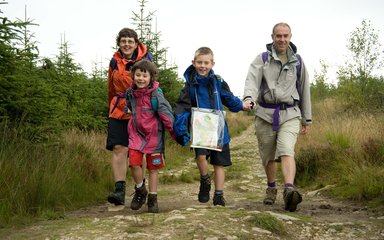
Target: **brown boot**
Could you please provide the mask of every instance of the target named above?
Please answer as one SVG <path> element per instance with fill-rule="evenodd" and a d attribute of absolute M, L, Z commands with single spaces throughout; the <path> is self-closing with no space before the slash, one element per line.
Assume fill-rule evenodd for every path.
<path fill-rule="evenodd" d="M 157 194 L 150 194 L 152 193 L 148 194 L 148 199 L 147 203 L 148 207 L 148 212 L 151 213 L 158 213 L 159 211 L 157 199 Z"/>
<path fill-rule="evenodd" d="M 273 205 L 275 202 L 277 194 L 277 189 L 274 187 L 268 187 L 266 190 L 266 196 L 263 201 L 264 204 L 269 205 Z"/>
<path fill-rule="evenodd" d="M 290 187 L 288 187 L 284 189 L 283 195 L 285 206 L 285 210 L 290 210 L 288 211 L 292 212 L 296 211 L 297 207 L 298 204 L 302 202 L 302 197 L 300 193 L 294 188 Z"/>
<path fill-rule="evenodd" d="M 130 206 L 132 210 L 137 210 L 141 208 L 142 206 L 146 201 L 146 199 L 148 192 L 146 189 L 145 185 L 145 181 L 142 186 L 140 188 L 136 188 L 136 185 L 135 188 L 135 192 L 131 202 L 131 206 Z"/>

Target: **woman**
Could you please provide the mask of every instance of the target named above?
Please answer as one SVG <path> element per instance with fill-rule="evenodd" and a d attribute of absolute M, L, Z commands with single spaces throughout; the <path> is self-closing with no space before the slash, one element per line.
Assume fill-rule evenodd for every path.
<path fill-rule="evenodd" d="M 128 141 L 128 134 L 127 127 L 130 115 L 126 110 L 126 105 L 125 92 L 132 84 L 132 80 L 130 71 L 135 62 L 144 58 L 152 61 L 152 55 L 148 53 L 145 45 L 139 41 L 137 34 L 134 30 L 127 28 L 123 28 L 118 34 L 116 38 L 116 44 L 118 48 L 111 59 L 108 74 L 108 91 L 109 113 L 108 133 L 106 147 L 109 150 L 113 152 L 111 164 L 115 183 L 115 191 L 108 196 L 108 201 L 116 205 L 125 205 L 125 190 L 127 167 Z"/>

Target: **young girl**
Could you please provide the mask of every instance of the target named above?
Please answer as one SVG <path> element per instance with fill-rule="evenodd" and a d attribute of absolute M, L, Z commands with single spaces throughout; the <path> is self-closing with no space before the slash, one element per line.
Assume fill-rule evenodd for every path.
<path fill-rule="evenodd" d="M 164 167 L 164 144 L 165 128 L 175 140 L 173 126 L 174 118 L 172 109 L 168 101 L 165 99 L 157 81 L 157 68 L 155 64 L 147 60 L 141 60 L 134 64 L 131 71 L 131 76 L 133 80 L 133 85 L 126 92 L 127 105 L 131 113 L 132 119 L 128 122 L 129 144 L 129 164 L 135 184 L 135 192 L 131 204 L 131 209 L 136 210 L 140 209 L 145 202 L 148 193 L 148 212 L 153 213 L 159 212 L 157 200 L 158 170 Z M 149 171 L 149 195 L 145 186 L 144 177 L 144 171 L 142 161 L 145 154 L 147 168 Z"/>

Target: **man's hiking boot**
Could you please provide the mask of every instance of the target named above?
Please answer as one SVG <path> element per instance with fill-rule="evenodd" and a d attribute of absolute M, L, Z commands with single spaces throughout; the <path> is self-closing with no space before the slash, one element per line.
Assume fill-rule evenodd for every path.
<path fill-rule="evenodd" d="M 146 199 L 148 192 L 146 189 L 145 184 L 145 182 L 143 182 L 143 185 L 139 188 L 138 189 L 135 185 L 135 190 L 134 195 L 131 202 L 131 206 L 130 206 L 132 210 L 137 210 L 141 208 L 142 206 L 146 201 Z"/>
<path fill-rule="evenodd" d="M 109 194 L 108 199 L 107 197 L 108 202 L 117 205 L 124 205 L 125 203 L 125 182 L 121 181 L 115 183 L 115 190 L 114 192 Z"/>
<path fill-rule="evenodd" d="M 223 194 L 214 194 L 213 201 L 213 203 L 216 207 L 216 205 L 225 206 L 225 200 Z"/>
<path fill-rule="evenodd" d="M 210 198 L 209 194 L 211 189 L 211 184 L 209 176 L 207 179 L 200 179 L 200 189 L 198 195 L 198 201 L 204 203 L 208 202 Z"/>
<path fill-rule="evenodd" d="M 296 211 L 297 207 L 298 204 L 302 202 L 302 198 L 301 194 L 294 188 L 292 187 L 288 187 L 284 189 L 283 195 L 285 206 L 285 210 L 290 210 L 288 211 L 292 212 Z"/>
<path fill-rule="evenodd" d="M 263 201 L 264 204 L 269 205 L 273 205 L 275 202 L 277 194 L 277 189 L 274 187 L 268 187 L 266 190 L 266 196 Z"/>
<path fill-rule="evenodd" d="M 147 207 L 148 205 L 148 213 L 159 213 L 159 211 L 157 199 L 157 194 L 148 194 Z"/>

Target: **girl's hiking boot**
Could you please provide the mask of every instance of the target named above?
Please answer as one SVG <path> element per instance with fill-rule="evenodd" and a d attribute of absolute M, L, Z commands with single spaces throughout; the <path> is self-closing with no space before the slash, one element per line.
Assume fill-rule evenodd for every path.
<path fill-rule="evenodd" d="M 148 194 L 148 199 L 147 203 L 148 209 L 148 213 L 158 213 L 159 211 L 157 199 L 157 194 Z"/>
<path fill-rule="evenodd" d="M 285 206 L 285 210 L 290 210 L 288 211 L 292 212 L 296 211 L 297 207 L 298 204 L 302 202 L 302 197 L 301 195 L 295 188 L 291 187 L 287 187 L 286 189 L 285 187 L 283 194 Z"/>
<path fill-rule="evenodd" d="M 108 202 L 117 205 L 124 205 L 125 203 L 125 182 L 121 181 L 115 183 L 115 190 L 114 192 L 109 194 L 108 199 L 107 197 Z"/>
<path fill-rule="evenodd" d="M 274 187 L 268 187 L 266 190 L 266 196 L 263 201 L 264 204 L 269 205 L 273 205 L 275 202 L 277 194 L 277 189 Z"/>
<path fill-rule="evenodd" d="M 209 177 L 205 179 L 201 178 L 200 181 L 200 189 L 198 195 L 198 201 L 204 203 L 208 202 L 210 198 L 209 194 L 211 189 L 211 184 L 210 179 Z"/>
<path fill-rule="evenodd" d="M 136 210 L 140 209 L 145 202 L 146 202 L 146 198 L 148 193 L 145 186 L 145 181 L 142 186 L 139 188 L 138 189 L 135 185 L 135 190 L 134 195 L 131 202 L 131 206 L 130 206 L 132 210 Z"/>
<path fill-rule="evenodd" d="M 214 194 L 213 201 L 213 203 L 216 207 L 216 205 L 225 206 L 225 200 L 223 194 Z"/>

